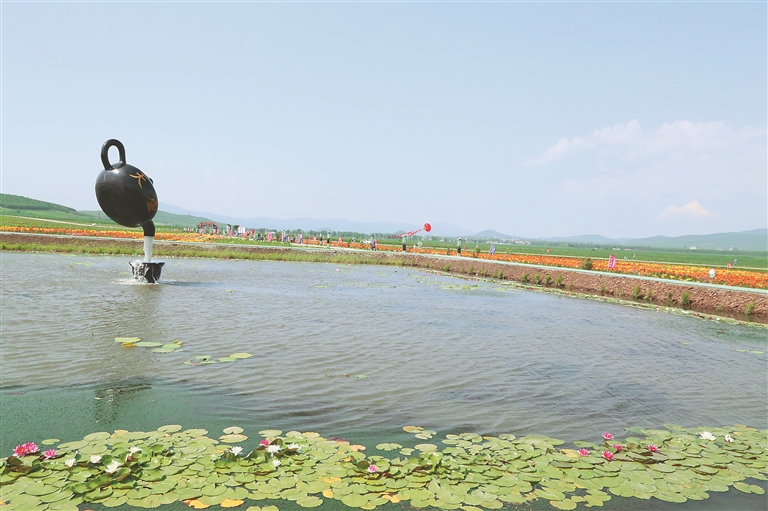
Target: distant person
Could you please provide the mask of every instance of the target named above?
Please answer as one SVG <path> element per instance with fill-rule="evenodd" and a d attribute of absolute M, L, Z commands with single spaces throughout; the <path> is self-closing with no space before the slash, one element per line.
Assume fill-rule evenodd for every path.
<path fill-rule="evenodd" d="M 733 262 L 733 265 L 736 266 L 737 262 L 737 261 L 736 257 Z"/>
<path fill-rule="evenodd" d="M 404 236 L 402 238 L 402 246 L 403 252 L 406 252 L 407 250 L 407 238 L 408 237 Z"/>
<path fill-rule="evenodd" d="M 462 239 L 460 238 L 458 238 L 457 241 L 457 255 L 461 256 L 461 248 L 462 250 L 461 243 Z"/>
<path fill-rule="evenodd" d="M 373 237 L 370 242 L 370 250 L 373 251 L 375 250 L 375 245 Z"/>

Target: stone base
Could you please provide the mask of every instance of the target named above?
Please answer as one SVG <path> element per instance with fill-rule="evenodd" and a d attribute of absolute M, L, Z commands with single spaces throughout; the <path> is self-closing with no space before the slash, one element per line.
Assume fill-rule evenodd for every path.
<path fill-rule="evenodd" d="M 162 268 L 164 266 L 165 262 L 148 263 L 141 261 L 132 261 L 130 264 L 132 268 L 133 276 L 136 280 L 149 283 L 155 283 L 159 280 Z"/>

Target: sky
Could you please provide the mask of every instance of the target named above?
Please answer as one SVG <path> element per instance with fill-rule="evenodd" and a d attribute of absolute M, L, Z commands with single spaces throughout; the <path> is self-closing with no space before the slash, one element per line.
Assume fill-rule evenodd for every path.
<path fill-rule="evenodd" d="M 125 143 L 127 161 L 153 178 L 160 204 L 236 217 L 305 218 L 396 222 L 406 226 L 450 224 L 470 233 L 490 229 L 525 238 L 595 234 L 620 238 L 740 231 L 768 226 L 768 68 L 767 4 L 763 2 L 595 2 L 290 2 L 2 2 L 1 191 L 86 210 L 99 210 L 94 193 L 102 143 L 113 137 Z"/>

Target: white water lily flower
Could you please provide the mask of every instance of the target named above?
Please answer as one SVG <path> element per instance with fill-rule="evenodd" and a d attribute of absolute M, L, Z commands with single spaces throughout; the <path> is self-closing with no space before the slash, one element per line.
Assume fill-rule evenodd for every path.
<path fill-rule="evenodd" d="M 287 449 L 292 450 L 297 450 L 297 452 L 300 448 L 300 446 L 298 444 L 294 443 L 287 445 Z"/>
<path fill-rule="evenodd" d="M 280 451 L 281 449 L 282 448 L 278 445 L 276 445 L 272 444 L 274 445 L 269 445 L 266 450 L 271 454 L 273 455 Z"/>
<path fill-rule="evenodd" d="M 96 464 L 100 462 L 102 457 L 99 455 L 91 455 L 89 459 L 91 463 Z"/>
<path fill-rule="evenodd" d="M 140 452 L 143 450 L 139 447 L 135 446 L 130 446 L 129 449 L 130 456 L 138 452 Z"/>
<path fill-rule="evenodd" d="M 240 446 L 233 446 L 230 450 L 230 452 L 236 456 L 240 454 L 243 450 L 244 449 Z"/>
<path fill-rule="evenodd" d="M 726 442 L 732 442 L 734 441 L 733 437 L 732 437 L 728 434 L 726 434 L 724 438 Z"/>
<path fill-rule="evenodd" d="M 69 458 L 64 460 L 64 464 L 69 468 L 72 468 L 76 462 L 76 459 L 74 458 Z"/>
<path fill-rule="evenodd" d="M 117 460 L 113 461 L 105 467 L 105 472 L 111 474 L 115 473 L 121 465 Z"/>
<path fill-rule="evenodd" d="M 281 465 L 281 461 L 278 459 L 271 460 L 274 467 L 279 467 Z"/>
<path fill-rule="evenodd" d="M 700 438 L 711 441 L 714 441 L 716 437 L 711 433 L 706 431 L 704 431 L 700 433 Z"/>

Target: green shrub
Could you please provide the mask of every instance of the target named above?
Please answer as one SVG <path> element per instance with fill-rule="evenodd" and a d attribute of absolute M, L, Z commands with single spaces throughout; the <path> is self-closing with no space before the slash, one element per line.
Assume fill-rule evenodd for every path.
<path fill-rule="evenodd" d="M 544 284 L 545 286 L 549 286 L 551 282 L 552 278 L 550 275 L 546 275 L 544 280 Z"/>
<path fill-rule="evenodd" d="M 525 283 L 529 282 L 528 281 L 528 275 L 529 274 L 525 273 L 520 277 L 520 282 Z"/>
<path fill-rule="evenodd" d="M 587 258 L 582 261 L 581 268 L 582 269 L 588 270 L 592 270 L 593 268 L 593 261 L 591 258 Z"/>
<path fill-rule="evenodd" d="M 745 315 L 750 316 L 753 314 L 755 306 L 756 305 L 754 301 L 748 303 L 745 307 L 744 311 Z"/>
<path fill-rule="evenodd" d="M 603 295 L 605 294 L 606 290 L 606 289 L 605 285 L 601 285 L 600 288 L 600 294 Z"/>
<path fill-rule="evenodd" d="M 451 267 L 450 264 L 446 264 L 442 269 L 443 271 L 448 272 L 449 272 Z"/>
<path fill-rule="evenodd" d="M 653 294 L 652 290 L 649 289 L 646 293 L 645 296 L 645 300 L 649 302 L 653 301 L 652 300 L 652 294 Z"/>
<path fill-rule="evenodd" d="M 640 288 L 639 286 L 635 286 L 632 291 L 632 297 L 636 299 L 640 296 Z"/>
<path fill-rule="evenodd" d="M 559 274 L 555 281 L 556 286 L 561 287 L 562 285 L 563 276 Z"/>
<path fill-rule="evenodd" d="M 673 293 L 672 291 L 669 291 L 666 296 L 666 301 L 667 305 L 672 305 Z"/>
<path fill-rule="evenodd" d="M 681 296 L 680 303 L 684 307 L 689 305 L 690 303 L 690 294 L 688 291 L 684 291 Z"/>
<path fill-rule="evenodd" d="M 471 275 L 474 274 L 474 266 L 470 266 L 467 273 Z"/>
<path fill-rule="evenodd" d="M 535 274 L 533 277 L 533 280 L 534 284 L 538 285 L 540 282 L 540 278 L 539 274 Z"/>

